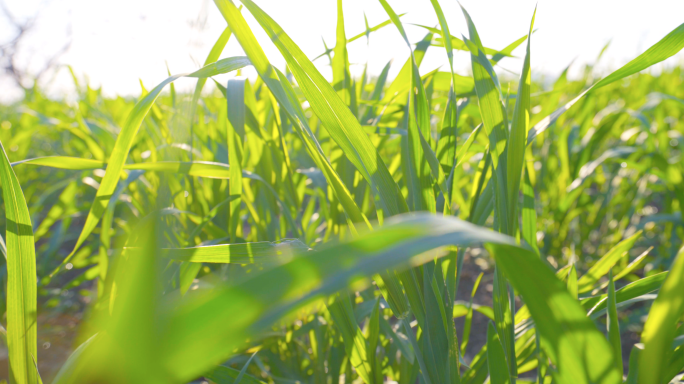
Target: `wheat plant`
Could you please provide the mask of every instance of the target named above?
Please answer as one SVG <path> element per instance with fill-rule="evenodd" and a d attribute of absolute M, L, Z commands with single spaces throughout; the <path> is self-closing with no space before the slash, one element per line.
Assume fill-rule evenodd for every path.
<path fill-rule="evenodd" d="M 426 36 L 415 44 L 408 39 L 401 18 L 386 0 L 379 0 L 389 19 L 348 39 L 341 0 L 337 0 L 336 46 L 315 59 L 308 58 L 280 26 L 251 0 L 241 0 L 243 10 L 229 0 L 214 0 L 227 25 L 198 71 L 171 76 L 135 101 L 107 97 L 77 80 L 78 102 L 70 104 L 45 98 L 39 88 L 29 91 L 20 106 L 2 107 L 0 173 L 5 215 L 3 303 L 11 383 L 40 383 L 38 340 L 39 315 L 65 291 L 86 287 L 93 296 L 80 327 L 79 343 L 51 382 L 56 383 L 187 383 L 196 380 L 217 383 L 401 383 L 405 384 L 624 383 L 664 384 L 676 379 L 684 369 L 684 297 L 683 206 L 684 78 L 680 67 L 663 69 L 658 76 L 639 72 L 676 54 L 684 45 L 684 23 L 623 67 L 597 80 L 594 68 L 586 65 L 583 78 L 572 81 L 564 71 L 549 88 L 530 73 L 536 10 L 530 10 L 529 33 L 501 49 L 490 48 L 481 39 L 472 17 L 462 9 L 468 36 L 454 37 L 437 0 L 421 0 L 434 11 L 439 28 L 423 27 Z M 382 28 L 393 28 L 406 45 L 406 60 L 394 80 L 388 78 L 390 62 L 378 77 L 351 77 L 348 51 L 355 41 Z M 286 69 L 272 66 L 242 13 L 250 12 L 286 61 Z M 221 74 L 238 74 L 247 66 L 259 73 L 254 80 L 234 75 L 213 94 L 202 93 L 207 80 Z M 448 68 L 421 74 L 419 67 L 428 49 L 446 54 Z M 454 50 L 470 53 L 471 76 L 454 72 Z M 522 65 L 515 77 L 498 66 L 524 46 Z M 172 83 L 183 76 L 198 79 L 192 95 L 177 93 Z M 468 292 L 463 291 L 464 270 L 477 264 L 483 270 Z M 237 39 L 246 56 L 220 58 L 229 39 Z M 332 82 L 325 78 L 311 60 L 327 60 L 332 68 Z M 623 346 L 625 327 L 641 336 L 638 344 Z M 483 277 L 492 290 L 486 303 L 476 294 Z M 472 331 L 482 328 L 484 342 L 477 346 Z M 474 319 L 488 319 L 487 327 L 477 327 Z M 648 315 L 644 324 L 629 314 Z"/>

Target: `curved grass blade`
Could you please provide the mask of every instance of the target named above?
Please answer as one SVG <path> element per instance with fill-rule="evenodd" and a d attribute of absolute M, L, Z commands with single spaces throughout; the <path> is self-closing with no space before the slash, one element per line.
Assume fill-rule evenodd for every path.
<path fill-rule="evenodd" d="M 638 380 L 640 384 L 659 384 L 664 382 L 667 365 L 672 355 L 671 346 L 677 328 L 677 324 L 684 313 L 684 277 L 684 248 L 682 248 L 674 261 L 659 293 L 650 310 L 641 338 L 644 348 L 639 359 Z"/>
<path fill-rule="evenodd" d="M 51 226 L 62 217 L 69 216 L 77 211 L 74 205 L 75 198 L 77 189 L 77 185 L 76 181 L 71 181 L 58 197 L 58 202 L 53 205 L 48 212 L 46 217 L 42 220 L 36 229 L 34 236 L 35 242 L 48 232 Z"/>
<path fill-rule="evenodd" d="M 249 366 L 251 362 L 258 352 L 259 351 L 257 351 L 252 354 L 243 367 L 240 371 L 238 375 L 233 382 L 233 384 L 239 384 L 245 375 L 246 371 Z"/>
<path fill-rule="evenodd" d="M 442 245 L 453 244 L 466 245 L 474 242 L 493 241 L 513 243 L 512 239 L 454 218 L 440 217 L 429 215 L 413 215 L 389 221 L 387 225 L 362 236 L 352 242 L 336 245 L 302 255 L 285 264 L 263 272 L 233 285 L 218 288 L 197 299 L 180 303 L 172 312 L 168 312 L 169 322 L 163 338 L 164 342 L 160 349 L 164 354 L 165 367 L 180 381 L 199 375 L 211 362 L 230 357 L 235 348 L 243 344 L 246 338 L 268 327 L 297 308 L 319 302 L 326 296 L 346 287 L 353 282 L 356 289 L 370 282 L 361 276 L 371 276 L 388 268 L 404 265 L 414 255 L 423 255 L 414 263 L 420 263 L 433 256 L 421 253 Z"/>
<path fill-rule="evenodd" d="M 205 66 L 216 62 L 224 49 L 232 33 L 230 29 L 227 26 L 214 44 L 204 63 Z M 193 93 L 192 104 L 191 122 L 194 124 L 194 117 L 196 113 L 197 103 L 201 95 L 202 90 L 208 78 L 199 78 Z"/>
<path fill-rule="evenodd" d="M 88 339 L 82 343 L 73 351 L 57 373 L 52 382 L 54 384 L 67 384 L 69 378 L 76 373 L 75 371 L 78 366 L 77 362 L 82 358 L 82 354 L 86 351 L 89 345 L 97 338 L 98 334 L 95 334 Z"/>
<path fill-rule="evenodd" d="M 664 375 L 665 380 L 670 381 L 676 376 L 684 370 L 684 346 L 680 346 L 675 349 L 669 362 L 668 367 Z"/>
<path fill-rule="evenodd" d="M 218 366 L 206 373 L 204 373 L 204 377 L 208 379 L 217 384 L 234 384 L 241 372 L 237 370 L 230 367 L 222 366 Z M 243 375 L 241 378 L 241 382 L 245 384 L 265 384 L 265 382 L 257 379 L 250 375 Z"/>
<path fill-rule="evenodd" d="M 171 259 L 196 263 L 224 263 L 247 264 L 264 261 L 272 261 L 279 256 L 286 256 L 290 255 L 294 252 L 301 252 L 305 251 L 309 248 L 298 239 L 284 239 L 277 242 L 260 242 L 216 245 L 212 246 L 203 246 L 184 248 L 165 248 L 161 250 L 162 257 L 166 257 Z"/>
<path fill-rule="evenodd" d="M 44 166 L 61 169 L 74 170 L 85 170 L 100 169 L 105 167 L 106 162 L 97 160 L 64 156 L 47 156 L 36 158 L 23 160 L 11 163 L 12 167 L 21 164 L 40 166 Z"/>
<path fill-rule="evenodd" d="M 657 290 L 661 287 L 667 276 L 667 272 L 661 272 L 636 281 L 627 285 L 616 291 L 616 303 L 618 304 L 630 300 Z M 607 308 L 607 295 L 603 295 L 582 299 L 581 303 L 584 309 L 588 311 L 588 316 L 598 316 L 599 313 Z"/>
<path fill-rule="evenodd" d="M 618 273 L 614 276 L 614 280 L 617 281 L 621 279 L 635 271 L 636 269 L 640 268 L 642 264 L 653 248 L 652 246 L 645 251 L 633 260 L 628 266 L 624 268 Z M 608 285 L 608 281 L 600 286 L 600 289 L 604 289 Z"/>
<path fill-rule="evenodd" d="M 577 102 L 587 94 L 602 87 L 641 71 L 674 55 L 684 48 L 684 24 L 681 24 L 662 39 L 640 55 L 616 71 L 605 77 L 575 98 L 563 106 L 558 109 L 535 125 L 529 132 L 527 141 L 528 146 L 540 133 L 544 131 Z"/>
<path fill-rule="evenodd" d="M 93 325 L 98 334 L 85 348 L 81 353 L 66 381 L 71 382 L 88 382 L 109 383 L 130 382 L 161 383 L 166 381 L 162 379 L 159 354 L 154 352 L 158 334 L 155 329 L 159 303 L 158 299 L 159 273 L 158 255 L 159 217 L 155 212 L 143 219 L 134 229 L 135 234 L 129 241 L 133 248 L 140 248 L 140 252 L 123 254 L 118 260 L 114 280 L 114 288 L 110 295 L 108 305 L 93 313 Z"/>
<path fill-rule="evenodd" d="M 40 382 L 34 362 L 37 358 L 37 292 L 36 263 L 34 239 L 30 215 L 20 184 L 12 168 L 4 148 L 0 142 L 0 181 L 2 188 L 5 207 L 7 272 L 7 340 L 10 382 L 22 384 L 34 384 Z"/>
<path fill-rule="evenodd" d="M 598 330 L 577 301 L 568 292 L 566 287 L 544 263 L 541 259 L 532 252 L 515 246 L 496 244 L 486 245 L 500 268 L 516 290 L 522 297 L 532 315 L 541 338 L 541 345 L 559 370 L 554 372 L 555 380 L 561 383 L 578 383 L 582 384 L 597 383 L 615 384 L 620 382 L 622 376 L 613 363 L 614 359 L 612 350 L 605 338 Z M 528 277 L 534 274 L 534 280 Z"/>
<path fill-rule="evenodd" d="M 601 277 L 605 276 L 613 267 L 634 245 L 641 235 L 643 231 L 638 231 L 637 233 L 619 243 L 609 251 L 590 268 L 588 272 L 581 277 L 578 281 L 578 290 L 580 294 L 591 290 Z"/>

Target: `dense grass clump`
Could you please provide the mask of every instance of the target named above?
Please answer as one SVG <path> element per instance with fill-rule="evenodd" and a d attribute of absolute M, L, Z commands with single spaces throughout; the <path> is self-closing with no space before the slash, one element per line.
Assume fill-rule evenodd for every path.
<path fill-rule="evenodd" d="M 73 104 L 50 100 L 34 88 L 19 105 L 0 108 L 0 180 L 4 200 L 3 291 L 10 383 L 37 383 L 48 376 L 55 383 L 183 383 L 206 380 L 216 383 L 493 383 L 668 383 L 684 371 L 684 258 L 682 254 L 684 185 L 681 148 L 684 144 L 684 77 L 679 66 L 654 75 L 637 73 L 676 54 L 684 45 L 684 24 L 622 68 L 597 81 L 591 65 L 577 81 L 562 73 L 550 87 L 533 81 L 530 69 L 533 14 L 528 35 L 501 50 L 486 47 L 466 10 L 467 39 L 453 37 L 437 0 L 430 1 L 440 24 L 415 45 L 408 40 L 400 19 L 385 0 L 380 0 L 390 20 L 366 31 L 395 27 L 407 44 L 407 59 L 395 80 L 388 79 L 389 62 L 378 78 L 350 76 L 346 33 L 341 0 L 338 4 L 337 42 L 329 56 L 334 81 L 328 82 L 275 21 L 250 0 L 241 0 L 287 61 L 287 68 L 272 67 L 238 8 L 229 0 L 214 0 L 228 25 L 207 57 L 204 67 L 190 74 L 172 76 L 136 100 L 104 97 L 99 90 L 77 84 L 78 101 Z M 57 370 L 40 366 L 50 349 L 39 350 L 40 328 L 64 312 L 81 319 L 73 353 Z M 234 76 L 211 95 L 201 93 L 208 79 L 251 66 L 259 73 L 255 81 Z M 497 78 L 498 64 L 520 46 L 526 47 L 519 76 Z M 449 67 L 424 74 L 418 69 L 427 49 L 446 53 Z M 453 50 L 470 52 L 472 77 L 453 73 Z M 198 78 L 194 94 L 176 94 L 172 81 L 182 77 Z M 237 39 L 246 56 L 220 58 L 230 38 Z"/>

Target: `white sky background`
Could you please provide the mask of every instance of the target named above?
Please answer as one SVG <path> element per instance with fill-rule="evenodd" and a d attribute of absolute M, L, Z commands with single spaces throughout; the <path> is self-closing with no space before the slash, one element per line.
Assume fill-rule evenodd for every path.
<path fill-rule="evenodd" d="M 198 68 L 226 25 L 212 0 L 4 0 L 7 7 L 18 17 L 30 16 L 41 10 L 35 28 L 23 49 L 22 65 L 35 70 L 43 65 L 45 57 L 58 50 L 68 39 L 67 28 L 71 28 L 72 46 L 59 62 L 72 66 L 79 77 L 87 76 L 92 86 L 101 86 L 106 95 L 138 95 L 140 91 L 139 78 L 150 89 L 166 77 L 166 62 L 172 73 L 190 72 Z M 583 63 L 593 62 L 603 46 L 612 41 L 599 66 L 601 72 L 616 69 L 652 45 L 684 21 L 684 0 L 678 0 L 603 0 L 539 0 L 534 34 L 532 38 L 532 76 L 556 76 L 574 59 L 574 70 L 579 71 Z M 254 0 L 260 7 L 276 20 L 309 57 L 313 58 L 323 52 L 322 36 L 330 48 L 335 45 L 336 0 Z M 537 0 L 460 0 L 475 22 L 485 46 L 501 49 L 526 33 Z M 369 74 L 376 76 L 390 59 L 394 59 L 390 77 L 394 76 L 408 56 L 408 50 L 394 26 L 390 25 L 371 35 L 369 46 L 364 37 L 348 45 L 350 62 L 360 64 L 352 67 L 353 74 L 360 74 L 367 61 Z M 417 42 L 427 31 L 407 23 L 436 26 L 438 22 L 429 0 L 388 0 L 397 13 L 408 13 L 402 19 L 412 42 Z M 379 2 L 374 0 L 344 0 L 345 23 L 347 38 L 364 31 L 364 11 L 372 27 L 388 18 Z M 442 0 L 441 4 L 453 36 L 467 35 L 467 27 L 456 0 Z M 242 11 L 272 63 L 282 69 L 285 61 L 249 13 Z M 50 93 L 55 96 L 68 96 L 74 88 L 67 70 L 62 70 L 49 84 Z M 437 67 L 448 69 L 445 51 L 432 47 L 420 68 L 424 73 Z M 0 79 L 0 103 L 21 95 L 5 80 Z M 469 56 L 456 53 L 455 70 L 466 75 L 470 69 Z M 233 36 L 221 57 L 243 55 Z M 500 65 L 518 73 L 521 59 L 504 59 Z M 12 36 L 6 22 L 0 19 L 0 43 Z M 324 75 L 330 76 L 327 58 L 315 62 Z M 185 80 L 178 84 L 179 89 L 191 89 L 195 80 Z M 681 53 L 665 62 L 670 65 L 682 63 Z M 524 55 L 524 47 L 514 52 L 518 56 Z"/>

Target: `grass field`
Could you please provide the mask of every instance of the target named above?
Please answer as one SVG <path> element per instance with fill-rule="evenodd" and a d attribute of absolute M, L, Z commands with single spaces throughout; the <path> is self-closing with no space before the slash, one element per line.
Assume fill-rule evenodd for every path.
<path fill-rule="evenodd" d="M 272 18 L 250 0 L 238 8 L 229 0 L 214 0 L 228 25 L 197 72 L 172 76 L 154 88 L 143 86 L 140 99 L 106 97 L 74 76 L 78 97 L 75 103 L 51 99 L 35 88 L 19 103 L 0 107 L 0 183 L 3 190 L 1 291 L 7 378 L 10 383 L 391 383 L 413 384 L 620 383 L 663 384 L 678 380 L 684 368 L 684 224 L 681 213 L 684 202 L 684 75 L 680 66 L 661 67 L 655 75 L 646 70 L 684 48 L 684 23 L 624 66 L 601 78 L 591 65 L 575 80 L 564 72 L 551 82 L 540 82 L 530 69 L 534 35 L 534 10 L 530 10 L 528 37 L 512 36 L 509 47 L 490 47 L 479 37 L 475 22 L 480 16 L 462 12 L 469 30 L 465 38 L 451 32 L 437 0 L 428 1 L 439 21 L 439 28 L 426 28 L 422 41 L 408 41 L 400 16 L 383 0 L 388 20 L 356 36 L 345 30 L 342 0 L 338 0 L 336 45 L 319 59 L 333 67 L 331 83 Z M 379 77 L 349 75 L 348 44 L 381 28 L 392 29 L 407 43 L 405 63 L 388 63 Z M 245 12 L 254 17 L 284 57 L 287 69 L 272 66 L 244 19 Z M 428 49 L 447 56 L 449 65 L 429 73 L 418 69 Z M 454 73 L 454 50 L 470 52 L 471 76 Z M 194 93 L 176 92 L 173 81 L 184 76 L 198 79 Z M 513 74 L 498 67 L 517 49 L 523 65 Z M 226 57 L 221 54 L 229 39 L 237 39 L 246 56 Z M 241 69 L 252 66 L 259 75 L 255 80 L 241 77 Z M 387 78 L 390 66 L 402 66 L 396 79 Z M 219 74 L 236 74 L 223 84 L 212 79 Z"/>

